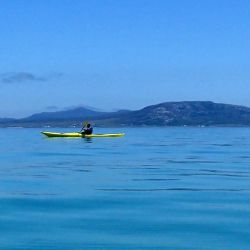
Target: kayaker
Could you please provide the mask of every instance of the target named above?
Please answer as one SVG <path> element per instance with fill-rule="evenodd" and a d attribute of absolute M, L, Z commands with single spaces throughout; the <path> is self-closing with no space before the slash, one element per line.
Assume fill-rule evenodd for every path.
<path fill-rule="evenodd" d="M 93 128 L 90 123 L 86 123 L 88 124 L 83 124 L 83 126 L 80 132 L 82 135 L 89 135 L 93 133 Z"/>

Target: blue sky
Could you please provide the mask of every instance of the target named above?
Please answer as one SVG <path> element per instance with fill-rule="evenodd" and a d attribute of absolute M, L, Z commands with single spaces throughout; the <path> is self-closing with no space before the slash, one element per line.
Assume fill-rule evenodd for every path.
<path fill-rule="evenodd" d="M 169 101 L 196 100 L 208 100 L 250 106 L 250 1 L 210 0 L 204 1 L 182 0 L 171 1 L 163 0 L 93 0 L 89 1 L 77 0 L 45 0 L 41 1 L 29 0 L 1 0 L 0 5 L 1 12 L 0 17 L 0 90 L 1 96 L 0 117 L 21 117 L 36 112 L 59 109 L 81 105 L 92 106 L 103 110 L 124 109 L 138 109 L 148 105 Z"/>

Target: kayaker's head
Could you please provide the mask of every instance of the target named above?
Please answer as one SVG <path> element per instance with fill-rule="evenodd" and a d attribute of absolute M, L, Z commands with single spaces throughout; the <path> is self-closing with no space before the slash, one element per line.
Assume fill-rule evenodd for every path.
<path fill-rule="evenodd" d="M 92 125 L 88 123 L 87 126 L 87 128 L 90 128 L 91 126 Z"/>

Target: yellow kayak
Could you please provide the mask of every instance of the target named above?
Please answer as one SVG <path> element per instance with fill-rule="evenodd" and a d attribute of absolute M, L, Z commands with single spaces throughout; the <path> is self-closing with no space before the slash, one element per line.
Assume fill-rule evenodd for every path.
<path fill-rule="evenodd" d="M 75 132 L 71 133 L 65 133 L 49 132 L 40 132 L 43 134 L 49 137 L 82 137 L 87 138 L 104 137 L 121 137 L 125 135 L 124 133 L 107 134 L 98 134 L 84 135 L 84 136 L 80 133 Z"/>

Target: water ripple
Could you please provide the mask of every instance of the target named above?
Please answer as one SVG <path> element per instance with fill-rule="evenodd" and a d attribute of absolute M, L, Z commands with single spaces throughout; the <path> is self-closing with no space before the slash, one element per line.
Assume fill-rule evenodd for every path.
<path fill-rule="evenodd" d="M 116 192 L 149 192 L 168 191 L 178 191 L 197 192 L 235 192 L 250 191 L 250 187 L 249 189 L 239 188 L 216 188 L 212 189 L 206 188 L 208 189 L 196 188 L 153 188 L 147 189 L 129 188 L 104 188 L 100 189 L 95 189 L 99 191 Z"/>

